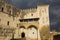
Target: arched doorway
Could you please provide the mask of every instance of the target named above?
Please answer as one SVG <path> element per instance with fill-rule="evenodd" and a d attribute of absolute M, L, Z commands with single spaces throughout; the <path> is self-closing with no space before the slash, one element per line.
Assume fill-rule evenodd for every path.
<path fill-rule="evenodd" d="M 23 31 L 21 34 L 21 38 L 24 38 L 25 37 L 25 33 Z"/>
<path fill-rule="evenodd" d="M 26 33 L 26 29 L 25 26 L 20 26 L 19 32 L 20 38 L 25 38 Z"/>
<path fill-rule="evenodd" d="M 60 34 L 56 35 L 53 37 L 53 40 L 60 40 Z"/>

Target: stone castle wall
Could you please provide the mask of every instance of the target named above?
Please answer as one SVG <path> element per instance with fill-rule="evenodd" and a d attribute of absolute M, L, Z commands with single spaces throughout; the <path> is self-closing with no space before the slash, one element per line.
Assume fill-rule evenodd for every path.
<path fill-rule="evenodd" d="M 5 2 L 5 0 L 0 0 L 0 4 L 1 6 L 0 6 L 0 26 L 2 29 L 1 30 L 3 29 L 3 30 L 6 30 L 6 31 L 3 31 L 3 33 L 4 35 L 3 35 L 4 37 L 3 38 L 5 38 L 5 40 L 7 39 L 8 40 L 11 39 L 14 33 L 14 38 L 21 38 L 21 30 L 23 30 L 22 32 L 24 32 L 25 31 L 26 33 L 27 34 L 26 36 L 27 37 L 27 40 L 28 40 L 28 38 L 30 37 L 30 38 L 34 38 L 34 36 L 36 36 L 37 35 L 38 36 L 38 38 L 35 37 L 36 39 L 33 40 L 38 40 L 38 39 L 40 40 L 39 38 L 40 38 L 40 36 L 43 36 L 41 37 L 42 40 L 45 40 L 45 38 L 48 39 L 48 37 L 47 36 L 50 36 L 48 35 L 50 30 L 49 30 L 49 9 L 48 8 L 49 8 L 49 5 L 41 5 L 41 6 L 37 6 L 37 8 L 25 9 L 23 11 L 22 9 L 19 9 Z M 30 25 L 33 25 L 36 26 L 37 30 L 35 28 L 32 29 L 31 27 L 32 31 L 30 30 L 30 28 L 27 30 L 27 29 Z M 35 21 L 34 20 L 30 22 L 29 19 L 34 19 L 34 18 L 38 18 L 39 20 L 37 21 L 35 20 Z M 25 19 L 27 19 L 28 20 L 28 22 L 24 22 Z M 22 29 L 20 29 L 21 27 L 20 26 L 24 26 L 24 28 L 22 27 Z M 27 31 L 28 33 L 33 32 L 31 34 L 27 34 Z M 12 31 L 11 34 L 10 33 L 8 33 L 11 30 Z M 23 22 L 20 22 L 21 19 L 23 20 Z M 36 34 L 36 35 L 32 36 L 33 34 Z M 9 36 L 5 34 L 9 34 Z M 40 32 L 41 32 L 41 35 L 40 35 Z M 5 35 L 7 36 L 5 37 Z M 29 35 L 29 37 L 27 35 Z M 23 29 L 26 28 L 26 29 Z M 11 29 L 9 30 L 9 29 Z M 45 29 L 43 30 L 43 29 Z M 8 30 L 9 30 L 9 31 Z M 26 30 L 26 31 L 25 30 Z M 28 30 L 29 30 L 29 31 Z M 36 30 L 36 31 L 35 30 Z M 8 31 L 8 32 L 7 32 Z M 29 31 L 30 31 L 30 32 Z M 33 31 L 34 31 L 34 32 Z M 7 33 L 6 32 L 7 32 Z M 2 33 L 1 34 L 2 34 Z M 37 35 L 38 34 L 38 35 Z M 31 35 L 31 36 L 30 36 Z M 3 40 L 3 39 L 2 40 Z"/>

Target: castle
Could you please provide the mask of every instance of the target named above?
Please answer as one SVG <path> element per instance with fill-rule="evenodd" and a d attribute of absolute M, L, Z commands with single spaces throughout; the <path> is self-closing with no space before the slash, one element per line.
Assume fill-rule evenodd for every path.
<path fill-rule="evenodd" d="M 7 1 L 4 0 L 0 0 L 0 40 L 11 40 L 12 38 L 16 39 L 20 39 L 21 37 L 21 40 L 49 40 L 50 24 L 49 21 L 49 5 L 40 5 L 38 6 L 37 4 L 37 8 L 23 9 L 25 10 L 19 9 L 5 2 Z"/>

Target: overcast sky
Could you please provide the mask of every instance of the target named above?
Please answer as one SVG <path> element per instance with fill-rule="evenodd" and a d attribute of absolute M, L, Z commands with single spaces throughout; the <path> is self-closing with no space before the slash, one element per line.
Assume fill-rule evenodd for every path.
<path fill-rule="evenodd" d="M 51 30 L 53 29 L 57 29 L 55 30 L 59 31 L 60 23 L 59 25 L 60 21 L 60 0 L 7 0 L 8 3 L 10 3 L 18 8 L 19 8 L 23 9 L 36 7 L 36 5 L 49 4 L 50 6 L 49 10 L 51 10 L 49 12 L 50 18 Z"/>

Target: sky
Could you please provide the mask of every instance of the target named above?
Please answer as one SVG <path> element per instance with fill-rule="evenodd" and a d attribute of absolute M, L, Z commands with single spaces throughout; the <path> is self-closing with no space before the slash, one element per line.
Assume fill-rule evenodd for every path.
<path fill-rule="evenodd" d="M 49 10 L 50 22 L 50 24 L 51 28 L 50 26 L 51 30 L 55 30 L 54 29 L 57 31 L 60 31 L 60 0 L 6 0 L 7 2 L 13 5 L 18 8 L 23 9 L 34 8 L 38 5 L 50 4 L 48 5 L 50 5 Z"/>

